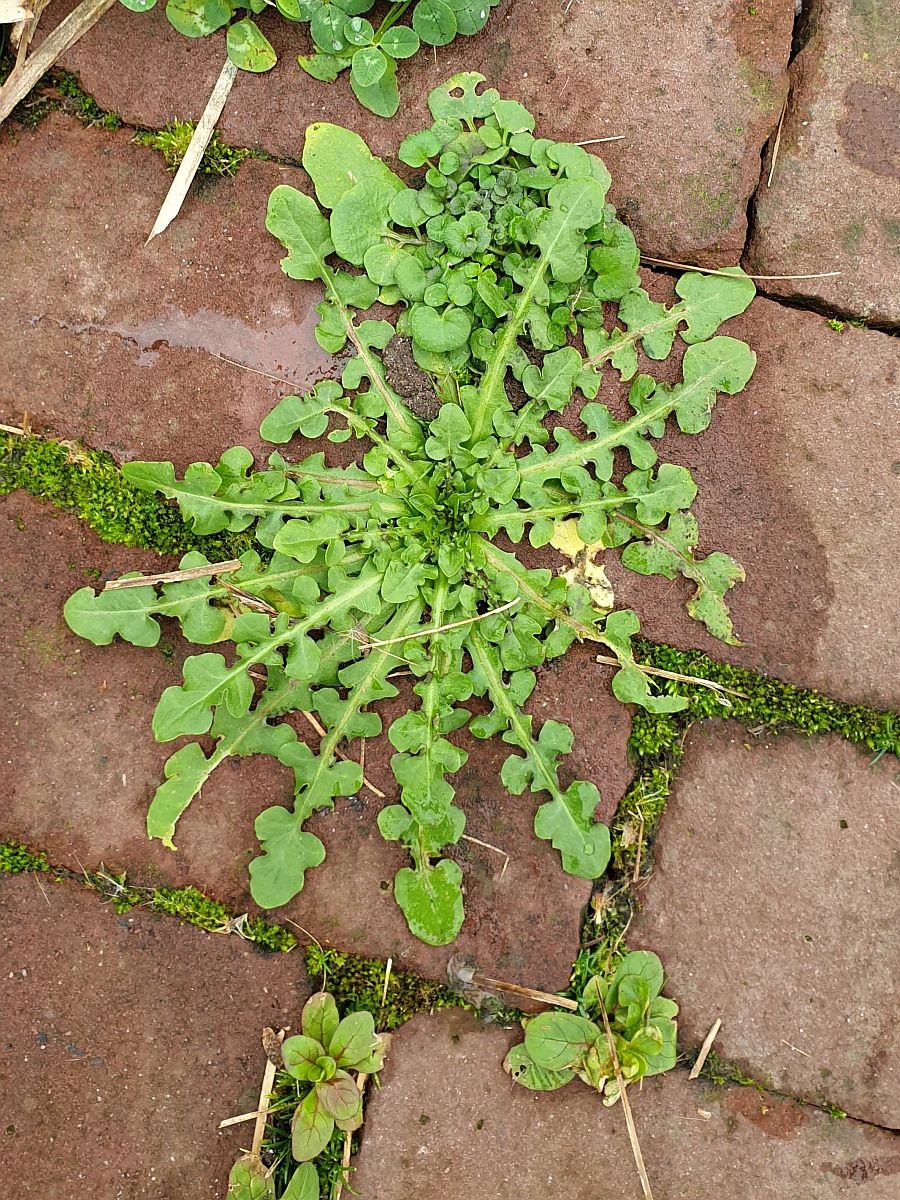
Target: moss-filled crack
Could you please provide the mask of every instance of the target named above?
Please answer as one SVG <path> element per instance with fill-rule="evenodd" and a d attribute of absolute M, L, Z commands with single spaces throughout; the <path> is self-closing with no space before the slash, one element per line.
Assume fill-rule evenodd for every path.
<path fill-rule="evenodd" d="M 121 915 L 140 907 L 207 931 L 239 936 L 268 953 L 287 953 L 301 945 L 298 938 L 281 924 L 239 914 L 195 888 L 142 887 L 129 882 L 125 874 L 115 875 L 103 867 L 81 871 L 52 864 L 49 855 L 10 838 L 0 842 L 0 875 L 37 874 L 52 883 L 74 882 L 84 885 Z M 329 989 L 342 1012 L 369 1010 L 381 1031 L 393 1031 L 415 1016 L 453 1007 L 479 1011 L 466 997 L 435 981 L 406 970 L 388 967 L 384 960 L 352 954 L 311 942 L 304 947 L 304 962 L 310 985 Z M 580 982 L 595 970 L 598 957 L 610 959 L 623 952 L 632 899 L 607 884 L 605 902 L 595 906 L 583 929 L 583 947 L 573 967 L 569 994 L 576 995 Z M 736 1084 L 820 1110 L 835 1118 L 849 1118 L 874 1128 L 886 1128 L 853 1116 L 825 1098 L 802 1099 L 747 1074 L 741 1068 L 710 1051 L 699 1077 L 718 1088 Z M 486 1013 L 492 1022 L 501 1024 L 515 1020 L 516 1010 L 491 1005 Z M 276 1121 L 265 1140 L 275 1149 L 286 1133 Z M 694 1065 L 698 1050 L 685 1048 L 680 1055 L 685 1065 Z M 328 1167 L 327 1154 L 321 1166 Z"/>
<path fill-rule="evenodd" d="M 109 455 L 71 443 L 38 437 L 0 433 L 0 497 L 20 488 L 38 499 L 70 512 L 86 523 L 103 541 L 155 551 L 160 554 L 175 555 L 199 548 L 219 558 L 235 558 L 253 545 L 249 535 L 225 533 L 201 537 L 193 533 L 178 511 L 164 500 L 132 486 Z"/>
<path fill-rule="evenodd" d="M 88 888 L 120 915 L 142 908 L 207 931 L 238 936 L 267 953 L 288 953 L 302 946 L 300 938 L 284 925 L 239 913 L 192 886 L 174 888 L 141 886 L 130 881 L 125 873 L 116 874 L 103 866 L 79 871 L 52 863 L 48 853 L 34 849 L 14 839 L 0 840 L 0 875 L 38 874 L 49 883 L 75 882 Z M 474 1008 L 468 1000 L 445 985 L 395 966 L 387 973 L 385 960 L 352 954 L 311 942 L 304 947 L 304 961 L 311 985 L 329 988 L 342 1011 L 369 1010 L 384 1031 L 393 1030 L 415 1015 L 452 1007 Z M 506 1015 L 506 1010 L 494 1009 L 494 1019 Z"/>
<path fill-rule="evenodd" d="M 699 1073 L 699 1078 L 717 1089 L 736 1086 L 754 1089 L 763 1095 L 791 1102 L 800 1106 L 815 1109 L 836 1120 L 850 1120 L 871 1129 L 897 1135 L 899 1130 L 854 1115 L 831 1101 L 823 1093 L 814 1099 L 798 1097 L 773 1085 L 771 1081 L 760 1080 L 748 1074 L 738 1065 L 710 1051 Z M 684 1051 L 685 1066 L 693 1066 L 699 1056 L 699 1050 Z"/>
<path fill-rule="evenodd" d="M 635 640 L 635 658 L 643 664 L 680 674 L 703 678 L 744 695 L 723 696 L 707 688 L 672 681 L 668 689 L 688 698 L 688 708 L 673 714 L 655 714 L 639 709 L 634 712 L 628 750 L 636 771 L 612 822 L 612 857 L 605 877 L 596 885 L 582 923 L 581 949 L 574 965 L 568 994 L 577 998 L 590 976 L 607 971 L 628 952 L 627 932 L 638 905 L 638 887 L 653 870 L 653 844 L 682 760 L 686 734 L 696 722 L 713 719 L 736 720 L 752 734 L 838 735 L 873 753 L 872 763 L 889 753 L 900 757 L 900 714 L 840 702 L 811 689 L 804 689 L 749 670 L 713 660 L 699 651 L 685 651 L 643 640 Z M 823 1095 L 812 1100 L 797 1097 L 747 1075 L 742 1069 L 710 1052 L 700 1076 L 713 1084 L 751 1086 L 772 1095 L 815 1107 L 836 1118 L 850 1115 Z M 679 1059 L 691 1066 L 697 1059 L 698 1049 L 681 1045 Z"/>
<path fill-rule="evenodd" d="M 674 714 L 653 714 L 640 709 L 634 713 L 628 751 L 636 769 L 633 780 L 620 804 L 612 827 L 613 861 L 619 872 L 633 872 L 639 853 L 642 857 L 640 874 L 649 870 L 648 853 L 683 756 L 684 737 L 697 721 L 719 718 L 735 720 L 754 734 L 776 735 L 787 732 L 807 735 L 836 734 L 880 757 L 889 752 L 900 756 L 900 714 L 838 701 L 812 689 L 805 689 L 747 669 L 716 661 L 699 651 L 686 651 L 646 641 L 636 642 L 636 658 L 645 665 L 709 680 L 744 696 L 728 695 L 726 706 L 721 695 L 709 689 L 673 682 L 670 689 L 688 698 L 688 708 Z"/>
<path fill-rule="evenodd" d="M 170 169 L 176 170 L 186 154 L 196 127 L 192 121 L 183 121 L 175 119 L 160 130 L 138 129 L 133 139 L 136 144 L 158 151 Z M 198 169 L 199 174 L 226 177 L 232 177 L 244 161 L 251 158 L 267 159 L 271 156 L 258 149 L 231 146 L 222 139 L 218 130 L 214 130 L 201 159 Z"/>
<path fill-rule="evenodd" d="M 112 131 L 121 129 L 133 132 L 134 143 L 161 153 L 168 167 L 176 170 L 187 149 L 195 128 L 194 121 L 176 119 L 159 129 L 149 128 L 127 122 L 116 112 L 105 109 L 81 86 L 75 74 L 55 66 L 44 75 L 29 93 L 13 110 L 6 128 L 11 136 L 16 137 L 16 126 L 34 130 L 53 112 L 63 112 L 78 119 L 86 127 Z M 251 158 L 277 161 L 283 165 L 296 165 L 296 159 L 274 157 L 258 147 L 237 147 L 225 142 L 215 129 L 198 167 L 198 174 L 229 177 L 234 175 L 241 164 Z M 0 54 L 0 85 L 4 82 L 12 69 L 14 58 L 8 51 Z"/>
<path fill-rule="evenodd" d="M 120 129 L 124 123 L 117 113 L 102 108 L 80 85 L 75 75 L 58 67 L 54 67 L 43 76 L 27 95 L 13 110 L 10 117 L 13 124 L 6 127 L 8 131 L 14 131 L 15 125 L 36 129 L 53 111 L 62 111 L 77 118 L 83 125 L 110 130 Z M 15 58 L 7 49 L 0 53 L 0 83 L 5 82 L 13 67 Z"/>

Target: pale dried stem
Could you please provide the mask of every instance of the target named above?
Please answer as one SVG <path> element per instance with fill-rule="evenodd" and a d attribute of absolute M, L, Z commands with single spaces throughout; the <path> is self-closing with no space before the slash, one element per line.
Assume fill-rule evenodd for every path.
<path fill-rule="evenodd" d="M 150 585 L 155 585 L 203 578 L 238 571 L 242 565 L 238 559 L 226 561 L 165 573 L 109 581 L 102 590 L 107 591 Z"/>
<path fill-rule="evenodd" d="M 232 1117 L 224 1119 L 219 1123 L 218 1128 L 223 1129 L 252 1120 L 257 1119 L 260 1115 L 265 1116 L 267 1111 L 261 1110 L 255 1110 L 255 1111 L 242 1114 Z"/>
<path fill-rule="evenodd" d="M 503 857 L 505 860 L 499 877 L 498 882 L 502 879 L 506 872 L 510 861 L 510 857 L 509 853 L 491 844 L 470 835 L 462 834 L 461 839 L 482 847 L 495 853 Z"/>
<path fill-rule="evenodd" d="M 783 105 L 778 125 L 774 144 L 770 169 L 767 180 L 767 189 L 771 187 L 780 146 L 783 126 L 788 105 L 788 96 L 786 96 Z"/>
<path fill-rule="evenodd" d="M 283 384 L 289 387 L 295 387 L 296 385 L 290 381 L 284 378 L 254 367 L 213 351 L 207 351 L 211 356 L 222 361 L 263 377 L 275 382 Z"/>
<path fill-rule="evenodd" d="M 503 981 L 476 973 L 472 973 L 471 982 L 478 986 L 501 991 L 549 1005 L 560 1007 L 572 1011 L 578 1011 L 578 1002 L 572 999 L 533 989 L 520 985 Z"/>
<path fill-rule="evenodd" d="M 49 908 L 52 908 L 52 906 L 47 893 L 41 882 L 37 872 L 33 872 L 33 876 Z"/>
<path fill-rule="evenodd" d="M 14 108 L 31 90 L 63 54 L 89 30 L 112 5 L 116 0 L 82 0 L 81 4 L 65 17 L 35 52 L 23 61 L 18 61 L 0 91 L 0 124 L 8 117 Z"/>
<path fill-rule="evenodd" d="M 785 1045 L 792 1050 L 806 1057 L 813 1057 L 810 1053 L 796 1046 L 787 1040 L 783 1038 L 779 1040 Z"/>
<path fill-rule="evenodd" d="M 634 868 L 632 876 L 632 883 L 637 884 L 640 879 L 640 871 L 642 863 L 642 855 L 646 823 L 642 813 L 637 814 L 640 825 Z"/>
<path fill-rule="evenodd" d="M 733 272 L 719 269 L 707 268 L 695 265 L 641 255 L 641 262 L 656 265 L 672 267 L 678 269 L 731 278 L 747 278 L 752 280 L 767 281 L 808 280 L 835 277 L 841 275 L 841 271 L 834 271 L 811 274 L 787 275 L 749 275 L 735 276 Z"/>
<path fill-rule="evenodd" d="M 690 683 L 708 688 L 714 691 L 744 699 L 746 694 L 704 678 L 687 675 L 641 664 L 635 663 L 639 670 L 646 674 L 682 682 Z M 604 665 L 617 666 L 621 665 L 618 659 L 604 655 L 597 655 L 595 661 Z"/>
<path fill-rule="evenodd" d="M 631 1147 L 645 1200 L 653 1200 L 652 1191 L 647 1173 L 627 1092 L 627 1086 L 620 1065 L 605 1005 L 601 999 L 599 1005 L 615 1076 L 617 1081 Z"/>
<path fill-rule="evenodd" d="M 251 1152 L 254 1156 L 259 1154 L 265 1131 L 266 1118 L 268 1113 L 270 1098 L 277 1068 L 274 1062 L 267 1056 L 263 1079 L 260 1091 L 256 1121 L 251 1148 Z M 282 1030 L 277 1034 L 279 1042 L 283 1041 L 284 1031 Z"/>
<path fill-rule="evenodd" d="M 721 1027 L 722 1023 L 721 1019 L 717 1018 L 707 1035 L 702 1045 L 696 1061 L 689 1074 L 689 1079 L 692 1080 L 698 1077 L 703 1067 L 716 1037 Z"/>
<path fill-rule="evenodd" d="M 0 24 L 27 24 L 33 17 L 33 10 L 20 0 L 0 0 Z M 15 29 L 11 34 L 15 37 Z"/>
<path fill-rule="evenodd" d="M 324 728 L 313 714 L 304 710 L 298 710 L 316 732 L 322 737 L 327 736 Z M 386 794 L 374 785 L 363 774 L 363 784 L 380 799 L 386 799 Z M 347 762 L 356 762 L 353 759 L 337 748 L 335 751 L 336 756 Z"/>
<path fill-rule="evenodd" d="M 386 961 L 385 972 L 381 1002 L 381 1008 L 382 1012 L 386 1001 L 387 995 L 392 969 L 392 957 L 389 956 Z"/>
<path fill-rule="evenodd" d="M 583 147 L 591 145 L 621 140 L 625 139 L 626 135 L 613 135 L 609 136 L 591 139 L 584 141 L 576 142 L 575 144 Z"/>
<path fill-rule="evenodd" d="M 430 636 L 475 623 L 508 610 L 521 602 L 521 597 L 517 597 L 510 602 L 481 614 L 436 627 L 416 631 L 407 635 L 385 640 L 363 641 L 361 637 L 356 638 L 367 650 L 378 649 L 406 641 Z"/>
<path fill-rule="evenodd" d="M 187 150 L 171 185 L 145 245 L 165 230 L 178 215 L 230 92 L 237 74 L 237 67 L 230 59 L 226 59 L 201 117 L 196 126 Z"/>
<path fill-rule="evenodd" d="M 278 615 L 278 610 L 266 601 L 243 590 L 221 579 L 220 584 L 229 594 L 234 596 L 239 602 L 245 606 L 273 617 Z M 253 677 L 262 678 L 262 676 L 254 676 L 252 671 L 248 673 Z"/>
<path fill-rule="evenodd" d="M 351 1158 L 352 1142 L 352 1131 L 347 1131 L 345 1135 L 342 1158 L 341 1172 L 334 1191 L 334 1200 L 340 1200 L 349 1170 Z M 362 1094 L 368 1076 L 364 1073 L 359 1073 L 356 1080 L 357 1089 Z"/>
<path fill-rule="evenodd" d="M 47 7 L 49 0 L 34 0 L 31 6 L 31 14 L 29 18 L 20 20 L 13 27 L 10 34 L 10 46 L 17 49 L 15 68 L 20 68 L 24 62 L 43 10 Z"/>

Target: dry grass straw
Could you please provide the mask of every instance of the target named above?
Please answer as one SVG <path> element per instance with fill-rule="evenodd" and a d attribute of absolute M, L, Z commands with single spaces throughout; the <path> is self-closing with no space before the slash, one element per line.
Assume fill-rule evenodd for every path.
<path fill-rule="evenodd" d="M 152 575 L 144 575 L 129 579 L 121 579 L 109 581 L 102 590 L 107 591 L 150 585 L 154 586 L 162 584 L 210 577 L 239 570 L 242 564 L 238 559 L 231 560 L 164 573 Z"/>
<path fill-rule="evenodd" d="M 729 278 L 735 278 L 733 271 L 705 267 L 680 262 L 641 255 L 641 262 L 646 264 L 664 266 L 689 271 Z M 773 281 L 808 280 L 835 277 L 841 275 L 840 270 L 809 274 L 785 275 L 767 275 L 745 274 L 745 278 L 757 281 Z"/>
<path fill-rule="evenodd" d="M 702 1045 L 696 1061 L 689 1074 L 689 1079 L 692 1080 L 697 1078 L 701 1072 L 714 1041 L 721 1027 L 722 1023 L 721 1019 L 717 1018 L 706 1037 Z"/>
<path fill-rule="evenodd" d="M 627 1092 L 627 1085 L 622 1072 L 605 1006 L 601 1000 L 599 1005 L 606 1035 L 614 1072 L 618 1085 L 630 1143 L 645 1200 L 653 1200 L 651 1186 L 644 1162 L 633 1114 Z"/>
<path fill-rule="evenodd" d="M 44 75 L 71 46 L 98 21 L 116 0 L 83 0 L 80 4 L 49 34 L 37 50 L 26 58 L 21 46 L 27 48 L 28 42 L 20 39 L 20 52 L 15 66 L 0 90 L 0 124 L 6 119 L 18 103 L 23 100 Z"/>
<path fill-rule="evenodd" d="M 783 126 L 788 105 L 788 97 L 786 95 L 779 120 L 774 144 L 770 169 L 767 179 L 767 188 L 771 187 L 780 146 Z"/>
<path fill-rule="evenodd" d="M 226 59 L 201 117 L 196 126 L 187 150 L 168 192 L 145 245 L 165 230 L 178 215 L 233 85 L 238 69 L 230 59 Z"/>

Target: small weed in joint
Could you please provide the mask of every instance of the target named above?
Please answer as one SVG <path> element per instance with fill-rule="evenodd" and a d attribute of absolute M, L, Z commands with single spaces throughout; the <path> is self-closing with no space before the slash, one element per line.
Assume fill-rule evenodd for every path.
<path fill-rule="evenodd" d="M 135 143 L 158 151 L 162 154 L 167 166 L 174 171 L 179 167 L 187 151 L 194 133 L 195 127 L 194 122 L 174 120 L 159 131 L 139 131 L 134 138 Z M 245 148 L 231 147 L 222 140 L 217 130 L 214 130 L 199 167 L 199 173 L 224 177 L 234 176 L 241 163 L 247 159 L 266 157 L 261 151 Z"/>

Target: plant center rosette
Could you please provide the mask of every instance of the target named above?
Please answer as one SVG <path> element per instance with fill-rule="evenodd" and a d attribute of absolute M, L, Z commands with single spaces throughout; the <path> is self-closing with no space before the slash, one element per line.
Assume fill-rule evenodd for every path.
<path fill-rule="evenodd" d="M 320 123 L 308 129 L 302 158 L 316 197 L 279 185 L 270 196 L 266 225 L 288 252 L 281 265 L 287 277 L 323 284 L 316 337 L 325 350 L 345 355 L 339 379 L 323 380 L 304 396 L 285 396 L 261 424 L 262 437 L 290 449 L 298 436 L 359 445 L 353 466 L 331 466 L 322 450 L 300 458 L 275 452 L 261 471 L 246 448 L 229 448 L 216 465 L 194 463 L 179 480 L 170 463 L 129 463 L 122 472 L 134 486 L 172 498 L 198 534 L 243 533 L 255 542 L 227 581 L 199 578 L 70 597 L 65 610 L 70 627 L 100 645 L 120 636 L 137 645 L 157 644 L 160 617 L 175 618 L 189 642 L 230 647 L 188 657 L 181 684 L 163 691 L 152 724 L 158 741 L 192 738 L 172 755 L 148 813 L 148 832 L 172 846 L 177 821 L 215 769 L 230 755 L 271 754 L 295 774 L 294 806 L 266 808 L 255 820 L 261 852 L 250 865 L 251 895 L 264 908 L 283 906 L 303 888 L 305 871 L 322 863 L 326 848 L 304 825 L 312 813 L 360 790 L 363 771 L 338 753 L 348 742 L 382 733 L 378 702 L 396 696 L 395 673 L 413 674 L 415 705 L 389 725 L 397 798 L 378 813 L 381 834 L 405 846 L 411 862 L 395 878 L 394 894 L 414 935 L 433 945 L 452 942 L 463 921 L 463 872 L 443 851 L 462 836 L 467 816 L 454 802 L 453 777 L 468 757 L 452 738 L 464 726 L 476 739 L 499 737 L 511 747 L 497 787 L 537 797 L 534 832 L 557 848 L 565 872 L 599 879 L 610 857 L 609 832 L 594 816 L 600 795 L 593 781 L 560 779 L 573 734 L 557 720 L 538 723 L 524 711 L 540 666 L 583 639 L 597 643 L 619 663 L 611 685 L 618 700 L 661 713 L 681 709 L 687 700 L 653 683 L 632 655 L 638 617 L 615 603 L 597 555 L 614 553 L 636 574 L 684 575 L 694 586 L 687 610 L 717 637 L 735 641 L 723 596 L 744 572 L 726 553 L 699 554 L 694 481 L 685 467 L 659 461 L 655 444 L 671 418 L 688 435 L 707 428 L 718 396 L 740 392 L 754 370 L 755 356 L 743 342 L 716 333 L 721 323 L 749 306 L 755 287 L 739 270 L 682 276 L 672 306 L 653 301 L 641 286 L 635 240 L 606 199 L 610 176 L 602 162 L 579 146 L 537 137 L 528 111 L 464 73 L 431 92 L 433 126 L 402 141 L 398 157 L 415 173 L 409 186 L 347 129 Z M 630 382 L 628 416 L 619 420 L 596 398 L 606 371 Z M 532 548 L 554 545 L 565 555 L 561 573 L 526 566 L 516 551 L 526 538 Z M 325 731 L 315 752 L 282 717 L 298 710 L 314 714 Z M 679 383 L 657 382 L 651 364 L 669 357 L 677 336 L 685 346 Z M 384 365 L 400 346 L 410 359 L 401 394 Z M 579 433 L 552 424 L 578 395 Z M 376 303 L 396 311 L 396 322 L 360 316 Z M 203 566 L 206 556 L 192 551 L 181 566 Z M 478 716 L 465 705 L 482 697 Z"/>

